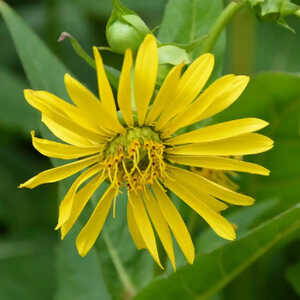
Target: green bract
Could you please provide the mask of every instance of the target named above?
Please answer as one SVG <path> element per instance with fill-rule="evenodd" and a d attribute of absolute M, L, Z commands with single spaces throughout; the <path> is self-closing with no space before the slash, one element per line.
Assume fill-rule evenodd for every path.
<path fill-rule="evenodd" d="M 148 27 L 138 15 L 121 4 L 118 0 L 114 0 L 114 8 L 111 16 L 106 26 L 106 35 L 108 43 L 111 48 L 113 52 L 123 54 L 127 48 L 131 48 L 135 52 L 143 40 L 146 34 L 150 32 Z"/>
<path fill-rule="evenodd" d="M 137 127 L 135 128 L 131 128 L 127 129 L 126 134 L 122 135 L 117 135 L 113 140 L 109 142 L 106 148 L 105 153 L 106 156 L 116 155 L 118 152 L 120 148 L 124 149 L 125 153 L 128 154 L 128 150 L 134 141 L 138 141 L 140 144 L 144 144 L 144 142 L 148 140 L 152 140 L 159 143 L 162 143 L 158 134 L 149 127 Z"/>
<path fill-rule="evenodd" d="M 280 25 L 294 32 L 294 29 L 290 27 L 284 19 L 286 16 L 293 15 L 299 16 L 300 6 L 293 3 L 289 0 L 248 0 L 251 6 L 255 8 L 258 16 L 259 17 L 265 20 L 274 21 Z"/>
<path fill-rule="evenodd" d="M 191 62 L 190 56 L 186 50 L 178 46 L 169 44 L 164 44 L 166 45 L 162 45 L 158 48 L 159 60 L 158 82 L 160 84 L 161 84 L 169 71 L 170 71 L 172 67 L 183 62 L 187 64 Z"/>

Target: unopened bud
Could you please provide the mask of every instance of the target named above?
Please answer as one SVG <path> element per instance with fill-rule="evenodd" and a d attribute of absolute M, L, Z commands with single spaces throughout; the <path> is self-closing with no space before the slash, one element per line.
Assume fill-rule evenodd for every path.
<path fill-rule="evenodd" d="M 114 8 L 111 16 L 106 26 L 106 35 L 108 43 L 113 52 L 123 54 L 127 48 L 131 48 L 135 52 L 144 39 L 147 33 L 151 33 L 149 29 L 142 19 L 134 12 L 128 9 L 128 8 L 121 4 L 119 0 L 114 0 Z"/>

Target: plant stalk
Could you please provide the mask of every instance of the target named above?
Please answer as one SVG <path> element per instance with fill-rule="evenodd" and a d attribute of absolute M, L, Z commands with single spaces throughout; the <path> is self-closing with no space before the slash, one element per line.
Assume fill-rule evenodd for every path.
<path fill-rule="evenodd" d="M 102 235 L 113 263 L 119 276 L 120 280 L 124 287 L 126 293 L 129 299 L 133 298 L 136 294 L 136 289 L 133 284 L 121 261 L 119 256 L 113 245 L 111 240 L 108 234 L 104 231 L 103 231 Z"/>
<path fill-rule="evenodd" d="M 240 9 L 245 6 L 247 2 L 243 0 L 239 1 L 233 1 L 228 4 L 217 19 L 211 30 L 208 35 L 208 36 L 204 41 L 202 47 L 202 53 L 210 52 L 212 51 L 217 40 L 220 34 L 225 27 Z"/>

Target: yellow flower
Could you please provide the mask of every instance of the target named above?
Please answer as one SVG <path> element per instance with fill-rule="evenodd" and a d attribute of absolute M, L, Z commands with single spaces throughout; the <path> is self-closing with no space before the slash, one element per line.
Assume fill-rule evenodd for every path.
<path fill-rule="evenodd" d="M 175 261 L 171 231 L 189 263 L 193 263 L 195 254 L 192 240 L 183 220 L 167 193 L 168 189 L 178 196 L 207 222 L 218 235 L 231 241 L 236 238 L 234 227 L 219 213 L 228 207 L 226 203 L 240 205 L 250 205 L 254 203 L 254 199 L 217 184 L 194 172 L 187 170 L 184 166 L 207 168 L 217 170 L 245 172 L 264 175 L 268 175 L 269 171 L 261 166 L 244 161 L 223 157 L 227 156 L 253 154 L 262 152 L 272 148 L 273 142 L 268 138 L 254 132 L 269 124 L 261 119 L 246 118 L 204 127 L 187 133 L 176 135 L 178 129 L 210 117 L 227 108 L 238 98 L 245 88 L 249 80 L 247 76 L 226 75 L 213 83 L 204 92 L 200 93 L 213 70 L 214 58 L 212 54 L 204 54 L 197 59 L 182 73 L 183 64 L 175 66 L 169 73 L 157 94 L 154 94 L 158 65 L 158 57 L 157 44 L 154 36 L 148 34 L 138 50 L 133 74 L 133 60 L 131 50 L 126 51 L 121 73 L 117 97 L 120 114 L 117 113 L 114 97 L 98 50 L 94 47 L 94 53 L 97 70 L 99 98 L 94 95 L 83 85 L 69 75 L 65 74 L 65 85 L 74 106 L 45 91 L 25 90 L 25 97 L 29 104 L 41 111 L 43 123 L 65 144 L 38 138 L 32 133 L 33 146 L 41 153 L 47 156 L 62 159 L 77 159 L 72 162 L 40 173 L 19 186 L 33 188 L 41 184 L 60 181 L 83 170 L 73 183 L 60 204 L 58 223 L 56 229 L 60 229 L 63 239 L 67 234 L 91 197 L 104 181 L 111 182 L 92 214 L 76 239 L 77 248 L 81 256 L 85 256 L 93 246 L 102 229 L 111 207 L 115 207 L 117 194 L 126 191 L 128 195 L 127 214 L 129 230 L 138 249 L 146 248 L 161 267 L 154 231 L 154 228 L 175 270 Z"/>

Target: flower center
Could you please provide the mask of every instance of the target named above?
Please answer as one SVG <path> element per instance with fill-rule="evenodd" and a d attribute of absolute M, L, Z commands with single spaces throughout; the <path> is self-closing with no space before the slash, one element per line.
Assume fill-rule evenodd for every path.
<path fill-rule="evenodd" d="M 129 128 L 124 135 L 119 135 L 107 144 L 104 154 L 104 166 L 108 177 L 112 184 L 118 185 L 120 187 L 126 187 L 130 190 L 138 191 L 143 189 L 146 184 L 152 184 L 154 179 L 164 176 L 165 166 L 163 159 L 164 146 L 158 134 L 148 127 L 142 127 L 140 128 Z"/>

